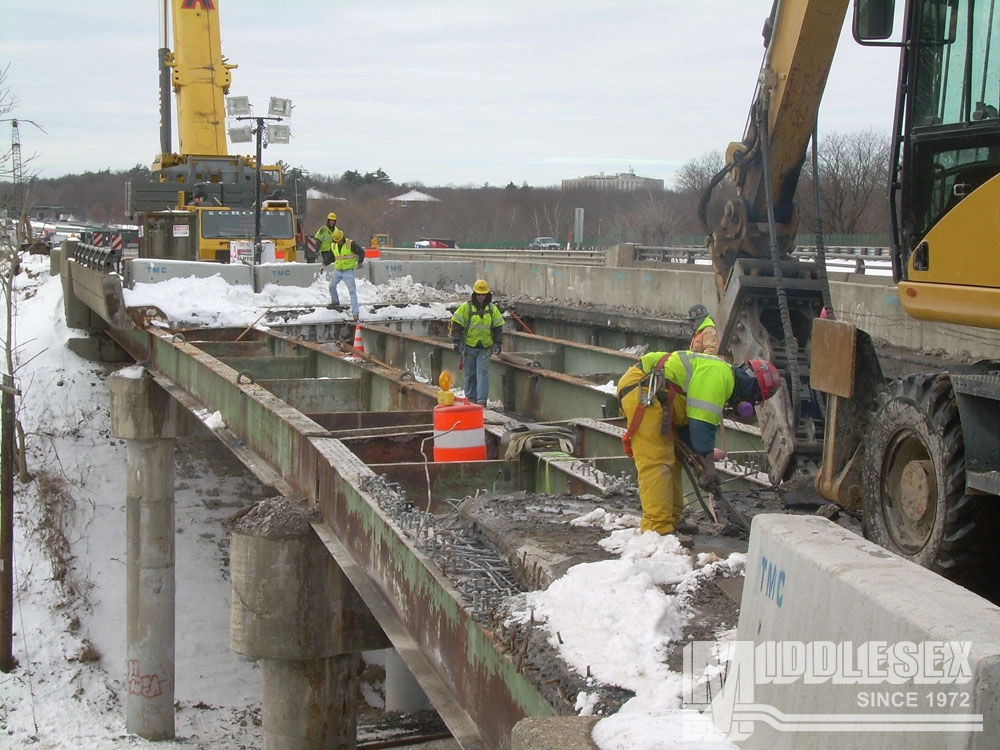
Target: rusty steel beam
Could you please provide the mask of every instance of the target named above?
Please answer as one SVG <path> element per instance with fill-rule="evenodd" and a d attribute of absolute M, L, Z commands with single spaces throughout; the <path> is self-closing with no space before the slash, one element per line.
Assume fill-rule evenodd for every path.
<path fill-rule="evenodd" d="M 496 748 L 508 746 L 512 725 L 522 717 L 552 715 L 554 711 L 519 670 L 504 644 L 487 628 L 475 620 L 459 594 L 433 562 L 419 551 L 362 487 L 363 480 L 376 474 L 340 441 L 327 436 L 327 430 L 258 385 L 241 380 L 240 372 L 190 343 L 157 331 L 116 332 L 115 337 L 130 353 L 140 359 L 164 388 L 195 414 L 220 412 L 227 427 L 215 430 L 233 435 L 246 465 L 257 464 L 259 478 L 268 477 L 283 492 L 320 508 L 324 523 L 315 525 L 317 532 L 342 567 L 464 748 Z M 407 382 L 406 390 L 427 399 L 429 387 Z"/>
<path fill-rule="evenodd" d="M 514 723 L 527 716 L 547 716 L 555 713 L 526 677 L 521 673 L 505 647 L 494 634 L 475 621 L 457 591 L 431 560 L 415 547 L 370 495 L 360 489 L 364 477 L 376 474 L 338 440 L 318 438 L 310 442 L 318 454 L 318 500 L 324 524 L 368 578 L 377 583 L 382 605 L 372 610 L 376 617 L 392 615 L 402 624 L 439 680 L 443 681 L 456 705 L 468 714 L 488 747 L 507 747 Z M 423 659 L 409 665 L 420 680 Z M 392 622 L 387 633 L 392 640 Z"/>

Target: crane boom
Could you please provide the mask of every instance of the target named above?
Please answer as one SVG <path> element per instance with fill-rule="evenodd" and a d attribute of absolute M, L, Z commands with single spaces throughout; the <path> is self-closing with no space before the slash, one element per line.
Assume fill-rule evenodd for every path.
<path fill-rule="evenodd" d="M 159 51 L 159 78 L 161 114 L 160 151 L 152 166 L 152 180 L 134 180 L 128 185 L 127 209 L 143 226 L 139 257 L 167 257 L 227 262 L 245 255 L 247 242 L 252 241 L 255 258 L 260 254 L 261 240 L 274 245 L 275 257 L 296 260 L 295 208 L 283 194 L 283 171 L 280 165 L 260 165 L 261 136 L 258 129 L 257 156 L 228 154 L 225 96 L 230 89 L 232 64 L 222 55 L 218 0 L 163 0 L 164 44 Z M 171 150 L 171 89 L 176 100 L 178 151 Z M 173 49 L 167 49 L 167 5 L 170 9 Z"/>
<path fill-rule="evenodd" d="M 176 95 L 179 150 L 180 154 L 194 154 L 208 156 L 228 156 L 226 137 L 224 95 L 229 92 L 231 80 L 230 70 L 238 67 L 227 62 L 221 51 L 221 36 L 218 10 L 216 0 L 174 0 L 171 4 L 172 27 L 174 47 L 163 62 L 172 69 L 171 84 Z"/>

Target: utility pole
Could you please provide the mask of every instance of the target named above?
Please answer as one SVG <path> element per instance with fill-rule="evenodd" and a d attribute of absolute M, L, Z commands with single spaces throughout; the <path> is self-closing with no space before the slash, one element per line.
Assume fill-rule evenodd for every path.
<path fill-rule="evenodd" d="M 10 375 L 4 375 L 2 391 L 0 395 L 0 569 L 0 643 L 0 672 L 9 673 L 13 668 L 13 527 L 13 494 L 15 411 L 15 393 Z"/>
<path fill-rule="evenodd" d="M 28 239 L 24 227 L 26 222 L 25 209 L 25 202 L 22 158 L 18 123 L 17 119 L 12 119 L 12 142 L 11 153 L 14 200 L 13 204 L 15 224 L 15 253 Z"/>
<path fill-rule="evenodd" d="M 261 242 L 261 172 L 262 148 L 264 125 L 264 117 L 257 117 L 255 134 L 256 138 L 255 183 L 254 248 L 254 265 L 260 265 L 262 253 Z"/>
<path fill-rule="evenodd" d="M 21 394 L 14 388 L 13 373 L 13 310 L 11 301 L 14 274 L 17 261 L 17 250 L 6 243 L 5 251 L 0 258 L 0 282 L 8 306 L 3 346 L 5 371 L 0 382 L 0 671 L 7 673 L 13 669 L 13 602 L 14 578 L 13 555 L 14 525 L 13 521 L 15 454 L 16 449 L 15 428 L 15 397 Z"/>

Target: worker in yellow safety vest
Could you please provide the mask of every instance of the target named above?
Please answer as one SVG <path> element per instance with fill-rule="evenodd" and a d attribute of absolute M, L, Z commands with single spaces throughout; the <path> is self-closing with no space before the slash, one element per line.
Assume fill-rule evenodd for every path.
<path fill-rule="evenodd" d="M 688 319 L 692 326 L 693 336 L 688 348 L 692 351 L 709 354 L 719 354 L 719 340 L 716 326 L 705 306 L 701 304 L 695 304 L 688 310 Z"/>
<path fill-rule="evenodd" d="M 337 228 L 337 214 L 331 211 L 327 216 L 326 222 L 315 232 L 314 236 L 317 246 L 317 253 L 321 255 L 324 252 L 329 252 L 333 241 L 333 233 Z"/>
<path fill-rule="evenodd" d="M 699 458 L 703 467 L 698 483 L 706 489 L 718 484 L 714 461 L 715 440 L 725 406 L 730 405 L 743 417 L 753 414 L 753 407 L 774 395 L 781 386 L 780 373 L 772 363 L 755 359 L 743 364 L 731 365 L 719 357 L 690 351 L 648 352 L 620 378 L 616 392 L 628 425 L 623 440 L 624 451 L 633 458 L 637 470 L 639 495 L 642 511 L 640 530 L 672 534 L 680 523 L 684 504 L 682 478 L 673 443 L 679 437 Z"/>
<path fill-rule="evenodd" d="M 462 357 L 461 366 L 465 373 L 465 396 L 471 402 L 486 406 L 490 391 L 489 376 L 491 354 L 499 355 L 502 350 L 502 338 L 504 319 L 498 306 L 492 301 L 493 295 L 486 279 L 478 279 L 474 283 L 470 299 L 460 304 L 453 315 L 449 326 L 455 351 Z"/>
<path fill-rule="evenodd" d="M 343 280 L 348 290 L 353 319 L 357 321 L 359 314 L 359 306 L 356 286 L 355 269 L 364 264 L 364 249 L 352 240 L 346 238 L 342 230 L 338 228 L 332 231 L 332 241 L 329 249 L 321 252 L 324 267 L 333 264 L 334 270 L 329 286 L 331 298 L 331 307 L 339 307 L 339 297 L 337 291 L 338 284 Z"/>

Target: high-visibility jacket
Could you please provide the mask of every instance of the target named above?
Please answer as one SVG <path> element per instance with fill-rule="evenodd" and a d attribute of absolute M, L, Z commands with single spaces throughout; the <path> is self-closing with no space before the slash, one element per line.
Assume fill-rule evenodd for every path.
<path fill-rule="evenodd" d="M 688 351 L 675 351 L 666 356 L 666 352 L 651 352 L 640 357 L 640 367 L 648 375 L 662 359 L 663 377 L 678 387 L 686 396 L 685 410 L 688 419 L 695 419 L 717 426 L 722 422 L 724 407 L 735 389 L 735 377 L 732 371 L 732 366 L 720 357 Z"/>
<path fill-rule="evenodd" d="M 333 234 L 336 229 L 331 229 L 326 223 L 318 229 L 314 235 L 318 243 L 318 252 L 330 252 L 333 241 Z"/>
<path fill-rule="evenodd" d="M 689 348 L 690 351 L 709 354 L 718 354 L 719 348 L 719 342 L 718 335 L 715 323 L 710 317 L 706 316 L 693 335 Z"/>
<path fill-rule="evenodd" d="M 334 255 L 334 266 L 336 270 L 347 270 L 356 268 L 358 264 L 358 256 L 353 250 L 352 240 L 345 237 L 340 245 L 333 243 L 330 248 Z"/>
<path fill-rule="evenodd" d="M 500 336 L 504 322 L 502 314 L 496 304 L 488 302 L 481 308 L 468 301 L 464 301 L 456 310 L 452 317 L 452 323 L 460 327 L 464 332 L 464 343 L 467 347 L 476 348 L 490 348 Z"/>

